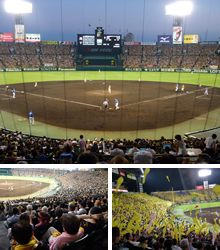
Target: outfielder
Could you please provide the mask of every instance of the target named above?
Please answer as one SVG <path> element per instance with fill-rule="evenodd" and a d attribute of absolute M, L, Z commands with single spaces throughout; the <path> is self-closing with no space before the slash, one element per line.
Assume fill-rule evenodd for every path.
<path fill-rule="evenodd" d="M 30 125 L 34 125 L 34 115 L 32 111 L 33 110 L 31 110 L 28 115 L 29 115 L 29 117 Z"/>
<path fill-rule="evenodd" d="M 38 87 L 38 83 L 36 81 L 34 87 Z"/>
<path fill-rule="evenodd" d="M 84 82 L 87 82 L 86 77 L 84 78 Z"/>
<path fill-rule="evenodd" d="M 140 76 L 138 81 L 141 82 L 141 78 Z"/>

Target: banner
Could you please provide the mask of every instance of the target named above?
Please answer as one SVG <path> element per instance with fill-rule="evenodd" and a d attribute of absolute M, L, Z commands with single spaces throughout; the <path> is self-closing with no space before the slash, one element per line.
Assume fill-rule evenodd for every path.
<path fill-rule="evenodd" d="M 173 44 L 182 44 L 182 27 L 180 26 L 178 27 L 173 27 Z"/>
<path fill-rule="evenodd" d="M 203 190 L 203 185 L 199 185 L 201 186 L 196 186 L 196 190 Z"/>
<path fill-rule="evenodd" d="M 54 45 L 58 44 L 58 41 L 42 41 L 42 44 L 54 44 Z"/>
<path fill-rule="evenodd" d="M 15 25 L 15 42 L 18 43 L 24 43 L 25 41 L 25 36 L 24 25 Z"/>
<path fill-rule="evenodd" d="M 217 184 L 209 184 L 209 189 L 215 188 L 213 187 Z"/>
<path fill-rule="evenodd" d="M 141 42 L 141 45 L 156 45 L 156 42 Z"/>
<path fill-rule="evenodd" d="M 206 41 L 202 41 L 204 42 L 199 42 L 199 44 L 204 45 L 209 45 L 214 44 L 212 45 L 217 44 L 219 43 L 216 41 L 208 41 L 210 42 Z"/>
<path fill-rule="evenodd" d="M 184 44 L 194 43 L 198 44 L 199 40 L 199 35 L 184 35 Z"/>
<path fill-rule="evenodd" d="M 146 64 L 146 67 L 154 67 L 154 65 L 152 64 Z"/>
<path fill-rule="evenodd" d="M 126 177 L 126 175 L 125 171 L 124 171 L 120 169 L 119 170 L 119 175 L 124 176 L 122 177 Z"/>
<path fill-rule="evenodd" d="M 130 173 L 128 173 L 127 176 L 127 178 L 134 180 L 137 180 L 135 175 Z"/>
<path fill-rule="evenodd" d="M 44 66 L 47 67 L 53 67 L 55 65 L 52 63 L 45 63 Z"/>
<path fill-rule="evenodd" d="M 59 41 L 59 45 L 75 45 L 75 42 L 61 41 Z"/>
<path fill-rule="evenodd" d="M 208 181 L 203 181 L 204 189 L 209 189 Z"/>
<path fill-rule="evenodd" d="M 140 42 L 124 42 L 124 45 L 140 45 Z"/>
<path fill-rule="evenodd" d="M 14 33 L 0 33 L 0 42 L 13 42 L 14 41 L 13 34 Z"/>
<path fill-rule="evenodd" d="M 26 42 L 35 43 L 40 43 L 41 41 L 41 35 L 39 34 L 30 34 L 26 33 Z"/>
<path fill-rule="evenodd" d="M 171 44 L 172 42 L 172 35 L 158 35 L 158 38 L 157 43 L 160 44 Z"/>

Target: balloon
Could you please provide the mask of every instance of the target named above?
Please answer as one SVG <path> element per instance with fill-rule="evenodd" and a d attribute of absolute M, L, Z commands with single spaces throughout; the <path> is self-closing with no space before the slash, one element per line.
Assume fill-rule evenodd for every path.
<path fill-rule="evenodd" d="M 216 193 L 220 193 L 220 185 L 215 185 L 213 189 L 214 192 Z"/>
<path fill-rule="evenodd" d="M 117 181 L 117 182 L 116 193 L 123 182 L 124 180 L 124 178 L 123 177 L 119 177 Z"/>
<path fill-rule="evenodd" d="M 197 198 L 197 196 L 194 196 L 192 200 L 196 200 Z"/>
<path fill-rule="evenodd" d="M 146 177 L 149 172 L 150 172 L 150 168 L 146 168 L 145 170 L 144 177 L 142 182 L 144 185 Z"/>

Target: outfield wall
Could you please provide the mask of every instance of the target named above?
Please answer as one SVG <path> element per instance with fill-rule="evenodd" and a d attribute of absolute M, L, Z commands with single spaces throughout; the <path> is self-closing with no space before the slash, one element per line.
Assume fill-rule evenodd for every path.
<path fill-rule="evenodd" d="M 148 72 L 164 72 L 193 73 L 205 73 L 216 74 L 220 74 L 220 70 L 206 69 L 196 69 L 176 68 L 157 68 L 153 67 L 139 68 L 135 68 L 131 67 L 127 68 L 110 66 L 97 66 L 89 67 L 91 66 L 86 66 L 84 67 L 63 68 L 59 67 L 46 67 L 26 68 L 2 68 L 1 67 L 0 72 L 20 72 L 25 71 L 23 72 L 43 71 L 100 71 L 126 71 L 143 72 L 141 71 Z"/>
<path fill-rule="evenodd" d="M 0 175 L 0 179 L 9 180 L 33 181 L 48 183 L 50 184 L 49 186 L 38 191 L 34 193 L 26 195 L 19 196 L 13 197 L 1 197 L 1 193 L 0 196 L 0 200 L 4 201 L 6 200 L 23 199 L 27 198 L 31 196 L 34 197 L 41 196 L 41 195 L 46 193 L 50 191 L 55 189 L 58 185 L 58 183 L 55 179 L 43 177 L 39 177 L 21 176 L 15 176 L 17 175 L 11 176 L 4 176 Z"/>

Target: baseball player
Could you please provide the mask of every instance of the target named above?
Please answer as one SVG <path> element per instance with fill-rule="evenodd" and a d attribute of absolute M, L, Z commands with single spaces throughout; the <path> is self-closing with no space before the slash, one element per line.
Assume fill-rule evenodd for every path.
<path fill-rule="evenodd" d="M 108 93 L 111 94 L 111 85 L 109 85 L 108 89 Z"/>
<path fill-rule="evenodd" d="M 6 86 L 5 87 L 5 91 L 7 91 L 9 87 L 8 85 Z"/>
<path fill-rule="evenodd" d="M 177 82 L 175 91 L 178 91 L 178 88 L 179 86 Z"/>
<path fill-rule="evenodd" d="M 86 78 L 85 76 L 84 80 L 85 84 L 87 82 Z"/>
<path fill-rule="evenodd" d="M 140 76 L 138 81 L 141 82 L 141 78 Z"/>
<path fill-rule="evenodd" d="M 34 115 L 32 111 L 33 110 L 31 110 L 28 115 L 29 117 L 30 125 L 34 125 Z"/>
<path fill-rule="evenodd" d="M 208 87 L 207 86 L 204 94 L 204 95 L 208 95 Z"/>
<path fill-rule="evenodd" d="M 181 90 L 182 91 L 184 91 L 185 86 L 183 84 Z"/>
<path fill-rule="evenodd" d="M 12 91 L 13 95 L 13 98 L 15 98 L 15 92 L 16 94 L 15 87 Z"/>
<path fill-rule="evenodd" d="M 38 83 L 36 81 L 34 87 L 38 87 Z"/>
<path fill-rule="evenodd" d="M 108 99 L 106 97 L 106 99 L 103 103 L 103 104 L 105 108 L 105 110 L 107 110 L 109 105 L 108 104 Z"/>
<path fill-rule="evenodd" d="M 117 99 L 113 99 L 115 100 L 115 106 L 116 110 L 121 109 L 117 106 L 119 105 L 119 101 Z"/>

